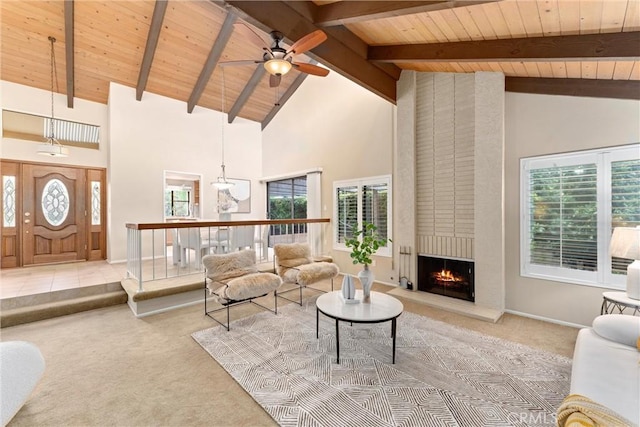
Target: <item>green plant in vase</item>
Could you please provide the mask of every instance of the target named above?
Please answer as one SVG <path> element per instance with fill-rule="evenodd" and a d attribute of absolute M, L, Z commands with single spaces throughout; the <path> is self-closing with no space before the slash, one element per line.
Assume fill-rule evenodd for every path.
<path fill-rule="evenodd" d="M 358 277 L 362 285 L 363 291 L 363 301 L 367 303 L 370 299 L 370 293 L 374 278 L 373 272 L 369 269 L 369 265 L 374 261 L 370 257 L 376 253 L 379 248 L 386 246 L 387 242 L 391 242 L 391 239 L 380 237 L 377 233 L 377 228 L 373 223 L 363 222 L 363 227 L 355 233 L 353 237 L 345 241 L 345 245 L 352 250 L 350 254 L 353 264 L 363 264 L 363 270 L 358 273 Z"/>

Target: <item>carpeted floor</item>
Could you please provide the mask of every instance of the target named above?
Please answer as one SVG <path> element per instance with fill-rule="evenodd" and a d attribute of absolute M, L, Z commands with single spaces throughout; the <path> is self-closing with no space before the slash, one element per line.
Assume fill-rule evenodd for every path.
<path fill-rule="evenodd" d="M 571 362 L 568 358 L 467 330 L 412 313 L 404 313 L 399 317 L 396 364 L 391 364 L 390 322 L 382 324 L 341 324 L 340 337 L 341 361 L 336 365 L 335 322 L 320 315 L 320 338 L 316 339 L 315 297 L 306 299 L 304 307 L 289 305 L 282 308 L 278 316 L 265 312 L 239 320 L 233 324 L 230 333 L 220 326 L 193 333 L 194 339 L 282 426 L 391 426 L 452 425 L 471 426 L 553 424 L 557 407 L 568 393 Z"/>
<path fill-rule="evenodd" d="M 232 427 L 277 425 L 243 388 L 191 338 L 191 333 L 215 326 L 215 322 L 203 315 L 203 304 L 187 307 L 139 319 L 135 318 L 126 304 L 116 306 L 0 329 L 1 341 L 24 340 L 35 343 L 42 351 L 46 364 L 44 376 L 24 407 L 16 415 L 8 427 L 23 426 L 217 426 Z M 571 358 L 578 329 L 513 315 L 506 314 L 495 324 L 422 305 L 413 301 L 403 300 L 405 311 L 420 314 L 460 327 L 537 348 Z M 231 309 L 232 320 L 240 319 L 263 311 L 249 304 Z M 386 292 L 392 287 L 375 284 L 374 290 Z M 316 292 L 307 292 L 305 298 L 317 296 Z M 274 303 L 270 297 L 262 301 L 268 305 Z"/>

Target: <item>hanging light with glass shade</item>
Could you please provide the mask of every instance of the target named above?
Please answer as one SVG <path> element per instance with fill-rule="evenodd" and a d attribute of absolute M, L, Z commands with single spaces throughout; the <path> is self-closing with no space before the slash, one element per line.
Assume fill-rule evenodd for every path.
<path fill-rule="evenodd" d="M 57 40 L 53 37 L 49 35 L 48 39 L 50 42 L 50 61 L 51 95 L 51 116 L 45 123 L 48 121 L 48 126 L 45 125 L 46 141 L 39 146 L 38 154 L 51 157 L 68 157 L 68 148 L 64 146 L 56 139 L 54 130 L 55 126 L 54 103 L 54 81 L 57 81 L 57 74 L 54 44 Z M 48 127 L 48 134 L 46 131 Z"/>
<path fill-rule="evenodd" d="M 64 146 L 55 138 L 54 129 L 54 79 L 57 83 L 57 71 L 56 69 L 54 43 L 57 41 L 54 37 L 50 36 L 48 38 L 51 47 L 50 62 L 51 88 L 51 116 L 48 120 L 48 126 L 44 125 L 49 131 L 46 135 L 46 142 L 41 144 L 37 152 L 38 154 L 51 157 L 68 157 L 68 148 Z"/>
<path fill-rule="evenodd" d="M 221 99 L 222 97 L 221 106 L 221 149 L 221 174 L 216 181 L 210 183 L 219 190 L 224 190 L 232 188 L 234 185 L 234 183 L 228 181 L 226 177 L 224 158 L 224 137 L 225 119 L 224 115 L 225 107 L 225 88 L 224 73 L 224 69 L 222 69 L 222 82 Z"/>

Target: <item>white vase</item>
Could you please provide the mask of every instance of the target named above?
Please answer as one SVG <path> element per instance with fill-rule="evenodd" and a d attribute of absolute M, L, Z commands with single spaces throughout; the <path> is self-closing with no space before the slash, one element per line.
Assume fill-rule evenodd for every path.
<path fill-rule="evenodd" d="M 363 291 L 363 302 L 370 302 L 370 297 L 371 287 L 374 281 L 375 277 L 373 273 L 368 267 L 365 263 L 363 271 L 362 269 L 358 274 L 358 277 L 361 283 Z"/>
<path fill-rule="evenodd" d="M 343 278 L 342 285 L 342 295 L 345 300 L 349 300 L 354 299 L 355 295 L 355 285 L 354 285 L 352 277 L 346 274 Z"/>

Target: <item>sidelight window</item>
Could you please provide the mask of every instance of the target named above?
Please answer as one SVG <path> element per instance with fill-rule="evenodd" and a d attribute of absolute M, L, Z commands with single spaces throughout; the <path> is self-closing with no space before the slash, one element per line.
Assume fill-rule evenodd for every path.
<path fill-rule="evenodd" d="M 16 225 L 16 176 L 3 176 L 3 224 L 4 227 L 15 227 Z"/>

